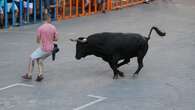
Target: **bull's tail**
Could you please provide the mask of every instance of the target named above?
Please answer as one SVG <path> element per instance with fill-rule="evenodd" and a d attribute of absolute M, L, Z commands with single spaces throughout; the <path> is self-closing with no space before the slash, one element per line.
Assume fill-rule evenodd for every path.
<path fill-rule="evenodd" d="M 149 40 L 152 32 L 154 29 L 156 31 L 158 35 L 162 37 L 166 35 L 166 34 L 167 33 L 163 32 L 156 27 L 154 25 L 150 30 L 149 34 L 147 38 L 147 40 Z"/>

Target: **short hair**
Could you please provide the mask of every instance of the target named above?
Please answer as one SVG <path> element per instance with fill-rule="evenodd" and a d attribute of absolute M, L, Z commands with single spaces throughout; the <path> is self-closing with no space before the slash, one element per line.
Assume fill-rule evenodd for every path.
<path fill-rule="evenodd" d="M 45 21 L 52 19 L 51 18 L 49 14 L 44 14 L 43 19 Z"/>

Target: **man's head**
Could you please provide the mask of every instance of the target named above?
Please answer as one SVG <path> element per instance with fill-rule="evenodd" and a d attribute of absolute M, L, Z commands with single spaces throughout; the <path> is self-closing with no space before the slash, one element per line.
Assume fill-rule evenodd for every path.
<path fill-rule="evenodd" d="M 49 14 L 44 14 L 43 20 L 46 22 L 51 23 L 51 18 Z"/>

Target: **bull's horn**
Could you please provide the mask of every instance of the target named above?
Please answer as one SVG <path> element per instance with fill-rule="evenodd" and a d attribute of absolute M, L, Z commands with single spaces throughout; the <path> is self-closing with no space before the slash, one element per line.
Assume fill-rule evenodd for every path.
<path fill-rule="evenodd" d="M 77 42 L 77 39 L 72 39 L 71 37 L 70 41 L 75 42 Z"/>
<path fill-rule="evenodd" d="M 87 39 L 86 38 L 80 39 L 78 37 L 77 41 L 82 43 L 86 43 L 87 41 Z"/>

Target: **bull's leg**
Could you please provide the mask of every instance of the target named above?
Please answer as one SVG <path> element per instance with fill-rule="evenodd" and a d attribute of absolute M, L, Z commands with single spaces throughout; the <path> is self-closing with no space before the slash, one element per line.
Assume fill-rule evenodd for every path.
<path fill-rule="evenodd" d="M 118 73 L 120 77 L 124 77 L 124 73 L 118 70 Z"/>
<path fill-rule="evenodd" d="M 124 61 L 118 64 L 117 63 L 117 67 L 119 67 L 125 64 L 128 64 L 130 61 L 130 59 L 124 59 L 126 60 L 122 60 Z"/>
<path fill-rule="evenodd" d="M 114 74 L 113 79 L 118 79 L 118 72 L 116 64 L 112 63 L 114 62 L 109 62 L 109 64 L 112 69 Z"/>
<path fill-rule="evenodd" d="M 122 62 L 118 64 L 117 63 L 117 68 L 118 68 L 123 65 L 126 64 L 128 64 L 130 61 L 130 59 L 124 59 L 126 60 L 122 60 L 124 61 Z M 124 76 L 123 72 L 119 71 L 118 70 L 118 75 L 119 73 L 120 77 L 124 77 Z"/>
<path fill-rule="evenodd" d="M 134 74 L 133 75 L 134 77 L 138 75 L 140 70 L 143 68 L 143 57 L 139 58 L 139 56 L 137 60 L 138 62 L 138 68 Z"/>
<path fill-rule="evenodd" d="M 119 76 L 124 77 L 123 72 L 122 72 L 117 69 L 118 67 L 117 66 L 118 60 L 119 62 L 119 58 L 116 54 L 116 56 L 112 56 L 109 60 L 107 60 L 114 73 L 113 79 L 118 79 L 118 75 L 121 75 Z"/>
<path fill-rule="evenodd" d="M 118 75 L 120 75 L 121 77 L 125 76 L 123 74 L 123 72 L 119 71 L 117 68 L 117 62 L 119 61 L 110 61 L 109 64 L 112 69 L 114 74 L 113 79 L 118 79 Z"/>

